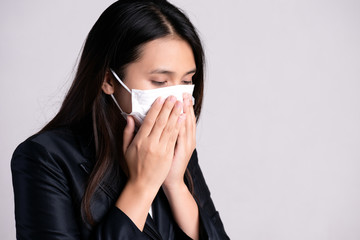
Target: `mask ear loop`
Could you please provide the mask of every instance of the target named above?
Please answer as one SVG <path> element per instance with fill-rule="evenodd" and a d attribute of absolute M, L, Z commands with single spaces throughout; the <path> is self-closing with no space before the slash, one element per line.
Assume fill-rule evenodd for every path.
<path fill-rule="evenodd" d="M 112 69 L 110 67 L 110 70 L 114 76 L 123 87 L 131 94 L 132 92 L 131 91 L 122 81 Z"/>
<path fill-rule="evenodd" d="M 112 69 L 110 67 L 110 70 L 114 76 L 123 87 L 131 94 L 131 91 L 130 90 L 122 81 Z M 127 113 L 124 112 L 118 103 L 113 94 L 111 94 L 111 96 L 114 101 L 116 105 L 119 109 L 121 111 L 121 115 L 125 118 L 126 121 L 127 117 Z"/>
<path fill-rule="evenodd" d="M 121 108 L 119 104 L 118 104 L 116 99 L 115 98 L 113 94 L 111 94 L 111 96 L 114 101 L 116 105 L 119 109 L 121 112 L 121 113 L 125 113 L 124 112 Z"/>
<path fill-rule="evenodd" d="M 123 111 L 115 98 L 113 94 L 111 94 L 111 96 L 114 101 L 114 102 L 119 109 L 121 113 L 121 114 L 124 118 L 126 121 L 127 117 L 128 114 Z"/>

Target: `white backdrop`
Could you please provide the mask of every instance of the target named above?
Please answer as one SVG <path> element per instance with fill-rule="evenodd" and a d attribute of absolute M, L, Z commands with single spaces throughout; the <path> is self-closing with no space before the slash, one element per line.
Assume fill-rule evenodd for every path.
<path fill-rule="evenodd" d="M 254 0 L 250 1 L 236 0 L 211 1 L 203 0 L 177 0 L 172 2 L 185 10 L 199 31 L 205 47 L 207 59 L 207 75 L 204 108 L 198 128 L 198 140 L 197 145 L 201 166 L 226 229 L 231 239 L 271 240 L 351 240 L 360 239 L 360 1 L 354 0 Z M 0 210 L 0 239 L 15 239 L 12 187 L 10 169 L 10 159 L 13 151 L 20 142 L 41 128 L 57 111 L 72 78 L 74 64 L 88 32 L 101 13 L 112 1 L 78 0 L 47 1 L 1 0 L 0 5 L 0 149 L 0 177 L 1 181 Z"/>

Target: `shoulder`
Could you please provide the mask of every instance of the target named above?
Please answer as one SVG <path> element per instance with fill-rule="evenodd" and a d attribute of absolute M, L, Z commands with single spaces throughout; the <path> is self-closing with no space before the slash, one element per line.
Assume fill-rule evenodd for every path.
<path fill-rule="evenodd" d="M 24 169 L 36 166 L 40 167 L 44 165 L 53 168 L 62 168 L 67 165 L 80 161 L 84 159 L 81 146 L 80 137 L 79 135 L 69 128 L 65 127 L 61 127 L 33 135 L 20 144 L 15 150 L 12 157 L 11 164 L 11 169 Z"/>
<path fill-rule="evenodd" d="M 20 144 L 15 150 L 13 156 L 24 155 L 33 155 L 46 152 L 49 153 L 56 153 L 65 145 L 73 145 L 74 140 L 74 136 L 68 128 L 58 128 L 53 130 L 42 132 L 34 135 L 30 137 Z"/>

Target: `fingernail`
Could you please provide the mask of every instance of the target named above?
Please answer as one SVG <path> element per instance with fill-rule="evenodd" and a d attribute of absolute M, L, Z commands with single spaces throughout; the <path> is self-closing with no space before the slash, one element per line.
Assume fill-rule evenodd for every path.
<path fill-rule="evenodd" d="M 179 116 L 179 120 L 177 121 L 181 122 L 185 120 L 186 118 L 186 114 L 182 113 L 184 114 L 182 114 Z"/>
<path fill-rule="evenodd" d="M 177 100 L 176 97 L 172 96 L 170 96 L 169 101 L 171 102 L 175 102 Z"/>
<path fill-rule="evenodd" d="M 186 98 L 184 98 L 183 101 L 184 106 L 187 106 L 188 104 L 188 99 Z"/>
<path fill-rule="evenodd" d="M 156 100 L 158 100 L 158 102 L 162 104 L 163 102 L 164 104 L 165 98 L 164 97 L 160 97 Z"/>
<path fill-rule="evenodd" d="M 179 101 L 176 102 L 176 107 L 180 109 L 181 108 L 182 108 L 183 103 Z"/>
<path fill-rule="evenodd" d="M 187 105 L 190 105 L 190 101 L 191 101 L 190 95 L 187 95 L 186 102 Z"/>

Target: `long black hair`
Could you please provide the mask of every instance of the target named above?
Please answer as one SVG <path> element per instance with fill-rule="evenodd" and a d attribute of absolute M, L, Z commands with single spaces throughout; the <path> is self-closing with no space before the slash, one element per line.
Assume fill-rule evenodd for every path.
<path fill-rule="evenodd" d="M 80 123 L 85 118 L 90 116 L 95 140 L 96 160 L 94 168 L 89 178 L 88 184 L 82 202 L 82 207 L 87 221 L 94 224 L 90 208 L 90 202 L 100 183 L 105 176 L 117 176 L 121 170 L 126 171 L 126 165 L 122 152 L 116 151 L 122 143 L 122 133 L 125 123 L 109 95 L 103 93 L 101 88 L 106 74 L 111 67 L 123 78 L 124 70 L 128 64 L 138 60 L 143 45 L 149 41 L 170 35 L 175 35 L 186 41 L 191 47 L 195 58 L 196 70 L 193 80 L 195 86 L 193 95 L 195 99 L 194 111 L 198 120 L 202 104 L 204 80 L 204 58 L 202 45 L 195 28 L 183 12 L 165 0 L 119 0 L 111 5 L 103 12 L 90 31 L 88 35 L 79 61 L 75 77 L 58 113 L 41 131 L 45 131 L 62 126 L 70 126 Z M 186 176 L 190 192 L 192 187 L 191 177 L 188 170 Z"/>

